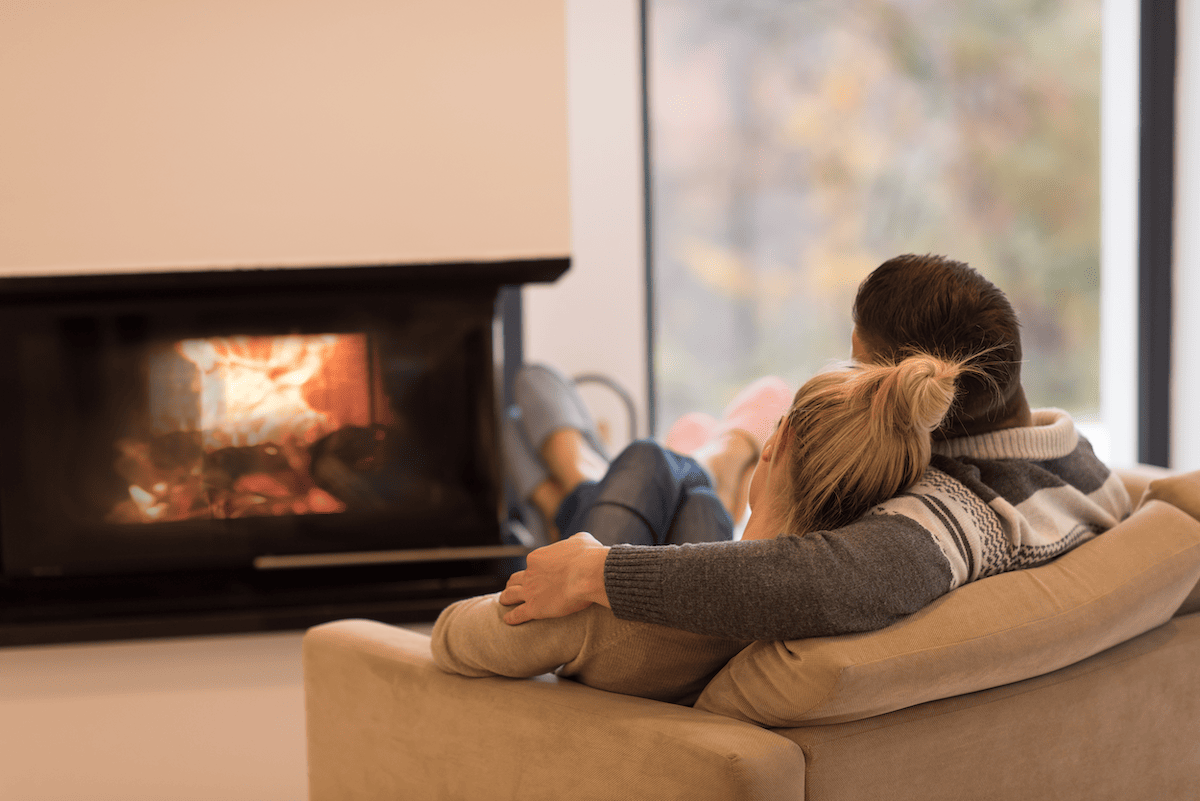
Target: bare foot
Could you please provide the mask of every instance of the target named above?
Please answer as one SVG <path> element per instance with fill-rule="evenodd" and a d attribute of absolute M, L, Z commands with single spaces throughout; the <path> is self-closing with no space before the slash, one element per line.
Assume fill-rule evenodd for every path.
<path fill-rule="evenodd" d="M 607 460 L 593 449 L 580 431 L 568 427 L 554 432 L 546 438 L 540 450 L 540 454 L 552 477 L 564 491 L 564 497 L 585 480 L 600 481 L 605 475 L 609 466 Z"/>
<path fill-rule="evenodd" d="M 567 494 L 559 484 L 553 479 L 547 479 L 536 486 L 533 490 L 529 499 L 541 514 L 544 522 L 544 528 L 548 542 L 556 542 L 560 537 L 560 533 L 555 526 L 555 517 L 559 508 Z"/>
<path fill-rule="evenodd" d="M 749 485 L 758 456 L 757 446 L 748 434 L 739 430 L 734 430 L 717 437 L 701 446 L 692 456 L 707 468 L 714 478 L 714 492 L 729 512 L 735 523 L 741 520 L 747 509 Z"/>

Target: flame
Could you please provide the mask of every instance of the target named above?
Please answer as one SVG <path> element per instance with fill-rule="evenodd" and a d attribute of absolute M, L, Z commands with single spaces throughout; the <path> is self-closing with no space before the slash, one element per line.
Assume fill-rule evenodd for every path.
<path fill-rule="evenodd" d="M 304 387 L 320 370 L 339 339 L 338 335 L 286 335 L 265 337 L 245 336 L 184 340 L 176 343 L 176 350 L 200 369 L 200 427 L 205 433 L 205 446 L 244 446 L 282 440 L 289 434 L 299 433 L 309 442 L 328 432 L 329 416 L 310 407 L 304 395 Z"/>
<path fill-rule="evenodd" d="M 128 496 L 116 504 L 107 518 L 116 522 L 155 522 L 267 515 L 331 514 L 345 511 L 345 503 L 317 486 L 311 472 L 310 445 L 345 426 L 365 426 L 375 422 L 367 335 L 341 334 L 215 337 L 165 343 L 150 359 L 152 432 L 149 439 L 123 438 L 116 441 L 115 471 L 128 481 Z"/>

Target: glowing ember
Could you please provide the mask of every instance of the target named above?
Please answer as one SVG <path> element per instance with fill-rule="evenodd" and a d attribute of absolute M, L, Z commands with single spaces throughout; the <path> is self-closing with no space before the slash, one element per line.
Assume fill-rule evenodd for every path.
<path fill-rule="evenodd" d="M 159 503 L 156 496 L 136 485 L 131 485 L 129 489 L 130 496 L 137 507 L 144 516 L 152 520 L 158 519 L 166 508 L 165 504 Z"/>

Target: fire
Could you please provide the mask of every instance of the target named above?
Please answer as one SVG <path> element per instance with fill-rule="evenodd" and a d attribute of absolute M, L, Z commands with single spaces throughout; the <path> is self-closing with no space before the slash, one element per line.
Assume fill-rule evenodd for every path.
<path fill-rule="evenodd" d="M 152 436 L 148 439 L 123 438 L 115 443 L 118 454 L 115 469 L 129 482 L 127 499 L 118 503 L 108 518 L 117 522 L 156 522 L 190 519 L 344 512 L 346 504 L 315 483 L 311 470 L 311 446 L 323 437 L 347 427 L 362 427 L 374 424 L 372 389 L 366 336 L 362 334 L 321 334 L 315 335 L 237 336 L 182 340 L 150 357 Z"/>
<path fill-rule="evenodd" d="M 184 340 L 176 344 L 176 350 L 200 369 L 200 427 L 205 433 L 206 444 L 242 446 L 282 440 L 287 434 L 299 434 L 309 443 L 327 432 L 328 415 L 313 409 L 304 396 L 304 386 L 318 374 L 338 340 L 337 335 L 289 336 L 272 337 L 234 337 Z"/>

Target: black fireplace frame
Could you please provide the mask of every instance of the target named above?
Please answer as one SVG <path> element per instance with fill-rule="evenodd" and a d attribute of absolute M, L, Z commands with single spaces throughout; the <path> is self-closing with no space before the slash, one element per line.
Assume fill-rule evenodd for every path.
<path fill-rule="evenodd" d="M 404 550 L 379 549 L 323 555 L 266 556 L 244 565 L 93 575 L 0 575 L 0 646 L 64 642 L 299 629 L 342 617 L 367 617 L 396 623 L 431 620 L 448 602 L 500 588 L 509 574 L 520 567 L 525 548 L 506 534 L 503 503 L 496 518 L 498 536 L 468 548 L 441 548 L 432 540 Z M 39 305 L 68 307 L 73 304 L 138 302 L 169 297 L 230 298 L 239 303 L 269 302 L 280 295 L 336 298 L 348 292 L 482 298 L 492 305 L 494 374 L 493 396 L 502 396 L 521 353 L 519 285 L 554 281 L 570 267 L 568 257 L 511 260 L 289 268 L 139 272 L 103 274 L 0 277 L 0 315 Z M 496 407 L 500 398 L 491 397 L 487 402 Z M 498 446 L 488 445 L 498 461 Z"/>

